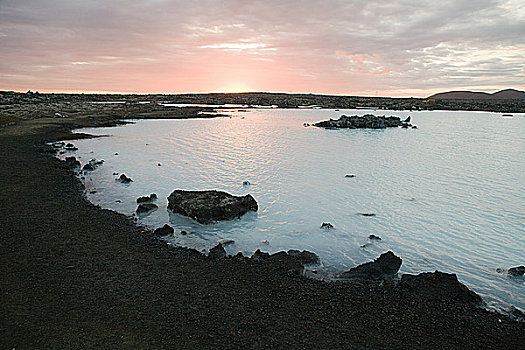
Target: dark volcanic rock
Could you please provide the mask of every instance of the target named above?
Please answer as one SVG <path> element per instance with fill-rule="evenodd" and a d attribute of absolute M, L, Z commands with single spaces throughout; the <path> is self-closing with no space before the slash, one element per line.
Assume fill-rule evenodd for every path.
<path fill-rule="evenodd" d="M 82 169 L 83 170 L 87 171 L 91 171 L 95 169 L 95 167 L 91 164 L 88 163 L 84 165 Z"/>
<path fill-rule="evenodd" d="M 418 294 L 427 299 L 453 300 L 476 305 L 482 303 L 482 299 L 475 293 L 459 282 L 456 275 L 437 271 L 433 272 L 421 273 L 417 275 L 405 274 L 401 277 L 400 287 L 413 291 Z"/>
<path fill-rule="evenodd" d="M 277 266 L 279 266 L 279 269 L 286 271 L 290 275 L 300 275 L 304 272 L 304 267 L 302 263 L 296 258 L 290 255 L 283 251 L 281 251 L 276 253 L 269 256 L 268 260 Z"/>
<path fill-rule="evenodd" d="M 251 257 L 252 259 L 257 260 L 265 260 L 269 258 L 270 256 L 270 254 L 265 252 L 263 252 L 259 249 L 257 249 L 253 255 Z"/>
<path fill-rule="evenodd" d="M 136 212 L 138 214 L 145 214 L 150 212 L 158 208 L 158 206 L 154 204 L 148 203 L 144 204 L 141 204 L 137 207 Z"/>
<path fill-rule="evenodd" d="M 319 255 L 318 257 L 315 253 L 304 250 L 302 251 L 291 249 L 292 250 L 288 250 L 288 255 L 292 256 L 293 257 L 302 264 L 304 265 L 308 265 L 319 264 L 320 262 Z"/>
<path fill-rule="evenodd" d="M 74 157 L 66 157 L 65 160 L 66 167 L 71 168 L 76 168 L 81 166 L 81 163 Z"/>
<path fill-rule="evenodd" d="M 148 196 L 142 196 L 138 198 L 137 198 L 136 202 L 139 203 L 145 203 L 150 202 L 157 199 L 158 198 L 156 194 L 154 193 L 153 193 Z"/>
<path fill-rule="evenodd" d="M 410 124 L 400 121 L 402 120 L 398 117 L 393 116 L 389 117 L 381 116 L 377 116 L 370 114 L 362 116 L 356 116 L 358 115 L 350 116 L 342 115 L 338 120 L 331 119 L 326 121 L 322 121 L 314 124 L 313 125 L 317 127 L 328 128 L 344 128 L 355 129 L 359 128 L 378 129 L 383 129 L 389 127 L 398 127 L 404 125 L 410 126 Z"/>
<path fill-rule="evenodd" d="M 168 209 L 174 212 L 191 218 L 203 224 L 207 224 L 222 220 L 229 220 L 239 218 L 249 211 L 257 211 L 258 207 L 257 203 L 251 195 L 241 196 L 237 197 L 221 191 L 193 191 L 175 190 L 168 198 Z"/>
<path fill-rule="evenodd" d="M 126 174 L 121 174 L 119 178 L 118 177 L 118 181 L 119 181 L 125 184 L 129 184 L 129 183 L 133 182 L 133 180 L 125 175 Z"/>
<path fill-rule="evenodd" d="M 514 319 L 520 322 L 525 322 L 525 313 L 513 306 L 511 306 L 505 310 L 503 311 L 506 311 L 512 319 Z"/>
<path fill-rule="evenodd" d="M 521 276 L 525 274 L 525 266 L 519 266 L 511 268 L 508 270 L 508 274 L 512 276 Z"/>
<path fill-rule="evenodd" d="M 158 228 L 153 231 L 154 235 L 159 236 L 164 236 L 169 235 L 174 233 L 174 229 L 170 226 L 166 224 L 162 227 Z"/>
<path fill-rule="evenodd" d="M 146 203 L 151 201 L 151 198 L 148 196 L 143 196 L 136 199 L 137 204 L 138 203 Z"/>
<path fill-rule="evenodd" d="M 373 240 L 380 240 L 382 239 L 378 236 L 372 234 L 368 236 L 368 239 Z"/>
<path fill-rule="evenodd" d="M 227 254 L 222 244 L 220 243 L 215 246 L 216 247 L 211 248 L 209 252 L 208 257 L 212 259 L 218 259 L 226 257 Z"/>
<path fill-rule="evenodd" d="M 350 279 L 359 279 L 376 280 L 383 279 L 387 277 L 391 277 L 397 273 L 402 263 L 402 259 L 396 256 L 390 251 L 388 251 L 372 262 L 365 263 L 342 273 L 340 277 Z"/>
<path fill-rule="evenodd" d="M 335 227 L 330 223 L 326 222 L 323 222 L 320 228 L 323 229 L 331 229 Z"/>

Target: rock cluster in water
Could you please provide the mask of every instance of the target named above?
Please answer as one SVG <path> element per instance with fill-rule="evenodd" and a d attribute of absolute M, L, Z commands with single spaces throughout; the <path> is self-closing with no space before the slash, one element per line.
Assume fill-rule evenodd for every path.
<path fill-rule="evenodd" d="M 412 126 L 410 123 L 410 116 L 404 122 L 398 117 L 392 116 L 388 117 L 382 116 L 377 116 L 370 114 L 362 116 L 349 116 L 343 115 L 337 120 L 332 119 L 312 124 L 317 127 L 328 128 L 341 128 L 356 129 L 360 128 L 377 129 L 383 129 L 389 127 L 402 127 L 407 128 Z"/>
<path fill-rule="evenodd" d="M 218 221 L 235 219 L 240 217 L 249 211 L 258 211 L 258 205 L 254 198 L 250 195 L 242 196 L 234 196 L 225 192 L 213 190 L 205 191 L 196 191 L 174 190 L 168 198 L 168 209 L 174 212 L 191 218 L 203 224 L 208 224 Z"/>

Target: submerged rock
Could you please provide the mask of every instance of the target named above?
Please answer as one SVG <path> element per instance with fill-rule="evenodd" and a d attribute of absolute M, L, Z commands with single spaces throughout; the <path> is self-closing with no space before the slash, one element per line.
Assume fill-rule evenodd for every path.
<path fill-rule="evenodd" d="M 158 207 L 157 205 L 149 203 L 145 203 L 147 204 L 141 204 L 137 207 L 136 212 L 138 214 L 145 214 L 157 209 Z"/>
<path fill-rule="evenodd" d="M 420 273 L 419 275 L 405 274 L 401 277 L 400 287 L 407 289 L 414 292 L 427 299 L 437 299 L 458 301 L 477 305 L 483 302 L 482 301 L 481 297 L 459 282 L 456 275 L 437 271 L 433 272 Z"/>
<path fill-rule="evenodd" d="M 400 118 L 393 116 L 389 117 L 381 116 L 377 116 L 370 114 L 362 116 L 356 116 L 358 115 L 351 116 L 341 115 L 339 119 L 336 120 L 332 119 L 326 121 L 322 121 L 314 124 L 313 125 L 317 127 L 328 128 L 344 128 L 355 129 L 359 128 L 378 129 L 383 129 L 388 127 L 411 126 L 408 122 L 402 122 Z"/>
<path fill-rule="evenodd" d="M 341 274 L 341 278 L 351 279 L 355 279 L 378 280 L 394 276 L 398 271 L 402 263 L 402 259 L 394 255 L 393 251 L 389 251 L 384 253 L 378 258 L 371 262 L 368 262 L 353 268 Z"/>
<path fill-rule="evenodd" d="M 304 250 L 302 251 L 292 249 L 287 251 L 288 255 L 289 255 L 293 257 L 302 264 L 305 265 L 310 265 L 319 264 L 320 262 L 319 256 L 315 253 Z"/>
<path fill-rule="evenodd" d="M 158 228 L 154 230 L 153 234 L 156 236 L 165 236 L 170 235 L 174 233 L 174 229 L 170 226 L 166 224 L 162 227 Z"/>
<path fill-rule="evenodd" d="M 235 243 L 236 242 L 232 239 L 223 239 L 218 242 L 223 246 L 228 245 Z"/>
<path fill-rule="evenodd" d="M 519 266 L 511 268 L 508 271 L 508 275 L 513 276 L 523 276 L 525 273 L 525 266 Z"/>
<path fill-rule="evenodd" d="M 174 212 L 191 218 L 203 224 L 207 224 L 223 220 L 229 220 L 239 218 L 249 211 L 258 211 L 258 205 L 254 198 L 250 195 L 242 196 L 234 196 L 225 192 L 212 190 L 206 191 L 194 191 L 174 190 L 168 198 L 168 209 Z"/>

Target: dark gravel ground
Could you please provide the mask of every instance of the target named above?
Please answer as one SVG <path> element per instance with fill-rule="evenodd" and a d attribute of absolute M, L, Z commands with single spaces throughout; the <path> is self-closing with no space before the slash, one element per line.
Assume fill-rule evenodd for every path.
<path fill-rule="evenodd" d="M 127 348 L 219 348 L 420 349 L 525 349 L 525 324 L 447 297 L 434 298 L 428 293 L 405 289 L 391 282 L 381 285 L 370 282 L 326 282 L 309 279 L 291 272 L 294 264 L 285 258 L 263 261 L 241 258 L 210 259 L 193 250 L 171 247 L 151 237 L 151 233 L 135 225 L 129 217 L 91 205 L 82 195 L 82 185 L 64 163 L 41 151 L 42 142 L 66 137 L 69 128 L 86 124 L 85 120 L 54 119 L 48 123 L 23 121 L 0 130 L 0 349 Z M 111 123 L 110 117 L 101 124 Z"/>

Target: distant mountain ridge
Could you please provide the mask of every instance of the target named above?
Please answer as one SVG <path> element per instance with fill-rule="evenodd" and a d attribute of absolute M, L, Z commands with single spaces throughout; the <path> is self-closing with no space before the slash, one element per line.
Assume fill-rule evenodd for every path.
<path fill-rule="evenodd" d="M 505 89 L 500 91 L 493 93 L 465 91 L 454 91 L 439 93 L 433 95 L 428 97 L 428 99 L 462 99 L 485 100 L 520 100 L 525 99 L 525 92 L 520 90 L 512 89 Z"/>

